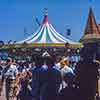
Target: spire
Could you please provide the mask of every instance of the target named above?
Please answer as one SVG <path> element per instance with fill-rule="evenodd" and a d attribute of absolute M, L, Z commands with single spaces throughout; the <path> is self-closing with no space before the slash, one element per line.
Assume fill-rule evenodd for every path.
<path fill-rule="evenodd" d="M 100 34 L 99 31 L 95 18 L 94 14 L 93 13 L 92 8 L 90 8 L 88 19 L 85 31 L 85 34 Z"/>
<path fill-rule="evenodd" d="M 85 30 L 84 35 L 81 39 L 80 41 L 84 43 L 88 43 L 93 42 L 91 43 L 96 42 L 99 40 L 100 40 L 100 33 L 99 28 L 96 22 L 95 17 L 93 13 L 92 8 L 90 8 L 87 22 Z"/>
<path fill-rule="evenodd" d="M 48 21 L 48 9 L 46 8 L 44 8 L 44 17 L 43 24 L 46 24 Z"/>

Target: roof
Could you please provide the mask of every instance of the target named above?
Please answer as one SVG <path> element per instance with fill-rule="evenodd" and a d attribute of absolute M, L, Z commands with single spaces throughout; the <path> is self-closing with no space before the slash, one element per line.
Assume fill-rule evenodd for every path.
<path fill-rule="evenodd" d="M 67 43 L 72 44 L 80 44 L 77 42 L 75 42 L 71 40 L 66 38 L 57 32 L 49 22 L 48 20 L 48 16 L 47 12 L 44 16 L 43 22 L 42 23 L 35 33 L 32 34 L 32 35 L 21 41 L 18 41 L 17 44 L 27 43 L 28 44 L 34 43 L 35 44 L 63 44 Z"/>
<path fill-rule="evenodd" d="M 80 41 L 83 43 L 92 43 L 100 41 L 100 26 L 99 28 L 96 22 L 95 17 L 93 13 L 92 8 L 90 8 L 87 22 L 84 34 Z"/>

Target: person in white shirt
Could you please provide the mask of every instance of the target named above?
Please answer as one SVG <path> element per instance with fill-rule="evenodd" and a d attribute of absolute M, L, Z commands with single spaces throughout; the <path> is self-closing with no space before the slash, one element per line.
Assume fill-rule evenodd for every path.
<path fill-rule="evenodd" d="M 18 70 L 16 66 L 13 62 L 12 59 L 8 59 L 7 61 L 7 65 L 5 69 L 3 71 L 3 78 L 5 79 L 6 85 L 5 83 L 6 93 L 6 99 L 9 100 L 13 100 L 14 98 L 14 90 L 16 82 L 16 77 L 18 74 Z"/>
<path fill-rule="evenodd" d="M 74 74 L 73 70 L 69 67 L 69 59 L 70 58 L 67 57 L 63 58 L 64 59 L 60 62 L 61 64 L 61 68 L 60 69 L 62 77 L 62 88 L 64 88 L 68 85 L 64 82 L 64 79 L 63 78 L 67 75 L 65 74 L 70 73 L 74 75 Z"/>
<path fill-rule="evenodd" d="M 73 69 L 69 67 L 69 58 L 67 57 L 65 58 L 63 58 L 63 67 L 61 68 L 61 72 L 63 75 L 67 73 L 71 73 L 74 74 L 73 70 L 71 70 Z"/>
<path fill-rule="evenodd" d="M 56 58 L 55 68 L 56 67 L 58 69 L 62 68 L 61 67 L 61 65 L 62 57 L 60 56 Z"/>

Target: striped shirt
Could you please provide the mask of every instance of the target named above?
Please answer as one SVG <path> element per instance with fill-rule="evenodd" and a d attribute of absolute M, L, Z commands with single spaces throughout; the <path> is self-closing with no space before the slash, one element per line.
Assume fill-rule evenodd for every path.
<path fill-rule="evenodd" d="M 18 70 L 16 66 L 17 65 L 10 65 L 10 66 L 6 72 L 4 73 L 3 73 L 6 79 L 8 78 L 9 79 L 15 79 L 17 74 L 18 74 Z"/>

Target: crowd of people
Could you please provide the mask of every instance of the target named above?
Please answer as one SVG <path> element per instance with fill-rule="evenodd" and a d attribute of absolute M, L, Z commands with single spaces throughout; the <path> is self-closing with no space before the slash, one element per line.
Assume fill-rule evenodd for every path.
<path fill-rule="evenodd" d="M 49 53 L 43 54 L 45 55 L 35 57 L 34 61 L 32 62 L 19 63 L 15 60 L 11 58 L 8 58 L 5 64 L 2 64 L 0 61 L 0 96 L 2 93 L 3 89 L 3 85 L 5 85 L 6 93 L 6 99 L 9 100 L 14 100 L 16 97 L 16 100 L 75 100 L 80 100 L 79 95 L 81 95 L 80 93 L 80 89 L 81 90 L 85 92 L 85 88 L 83 85 L 84 89 L 82 88 L 81 88 L 83 80 L 79 79 L 84 74 L 81 74 L 85 72 L 79 72 L 79 68 L 82 69 L 83 67 L 80 68 L 79 66 L 81 66 L 80 61 L 78 64 L 75 62 L 71 62 L 69 58 L 70 57 L 56 57 L 56 59 L 52 57 Z M 82 65 L 82 66 L 86 66 L 84 62 Z M 85 73 L 87 74 L 84 76 L 88 77 L 86 75 L 90 73 Z M 95 82 L 97 81 L 92 81 L 88 80 L 91 82 Z M 87 63 L 88 60 L 85 59 Z M 97 73 L 94 74 L 97 76 Z M 92 91 L 92 88 L 89 89 Z M 95 69 L 94 67 L 93 71 Z M 97 70 L 94 71 L 97 72 Z M 94 79 L 96 79 L 95 76 Z M 96 66 L 95 64 L 94 66 Z M 84 71 L 84 69 L 82 70 Z M 90 65 L 91 67 L 91 64 Z"/>

